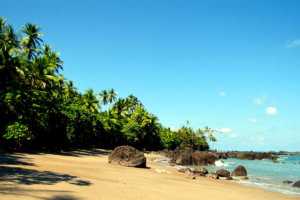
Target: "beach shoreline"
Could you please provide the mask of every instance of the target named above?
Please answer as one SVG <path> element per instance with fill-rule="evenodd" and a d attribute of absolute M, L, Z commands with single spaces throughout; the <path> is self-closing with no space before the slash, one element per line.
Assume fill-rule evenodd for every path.
<path fill-rule="evenodd" d="M 62 199 L 74 200 L 87 199 L 103 199 L 107 200 L 116 199 L 189 199 L 208 199 L 213 200 L 222 199 L 273 199 L 300 199 L 300 197 L 270 191 L 225 180 L 216 180 L 211 178 L 198 176 L 195 180 L 187 179 L 185 174 L 177 172 L 175 169 L 164 167 L 154 160 L 163 156 L 153 153 L 146 153 L 147 165 L 147 169 L 125 167 L 108 164 L 108 156 L 111 151 L 102 149 L 92 149 L 58 153 L 18 153 L 0 154 L 0 166 L 1 170 L 0 183 L 0 199 L 26 199 L 24 200 L 43 199 L 53 200 Z"/>

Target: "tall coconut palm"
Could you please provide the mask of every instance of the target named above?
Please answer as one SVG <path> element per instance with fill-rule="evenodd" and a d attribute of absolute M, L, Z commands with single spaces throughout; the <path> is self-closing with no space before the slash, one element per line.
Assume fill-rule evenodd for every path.
<path fill-rule="evenodd" d="M 105 105 L 108 104 L 109 100 L 108 101 L 109 96 L 108 98 L 108 94 L 107 90 L 102 90 L 102 92 L 98 95 L 100 95 L 101 103 L 101 104 Z"/>
<path fill-rule="evenodd" d="M 43 55 L 47 57 L 55 72 L 58 73 L 60 69 L 63 69 L 63 63 L 60 59 L 59 57 L 60 53 L 58 52 L 52 51 L 52 47 L 50 47 L 47 43 L 43 48 Z"/>
<path fill-rule="evenodd" d="M 68 81 L 69 82 L 65 81 L 65 86 L 63 88 L 65 95 L 66 98 L 68 99 L 72 99 L 76 94 L 76 89 L 77 89 L 74 84 L 72 80 Z"/>
<path fill-rule="evenodd" d="M 117 96 L 117 92 L 115 92 L 113 88 L 112 89 L 108 91 L 108 96 L 107 100 L 111 103 L 116 101 Z"/>
<path fill-rule="evenodd" d="M 88 89 L 90 90 L 86 90 L 83 96 L 83 100 L 82 105 L 83 109 L 87 110 L 93 113 L 97 113 L 100 108 L 99 102 L 99 98 L 95 95 L 92 88 Z"/>
<path fill-rule="evenodd" d="M 117 116 L 115 116 L 115 113 L 111 110 L 109 110 L 102 113 L 102 115 L 101 120 L 106 130 L 115 130 L 118 125 L 119 125 L 118 123 Z"/>
<path fill-rule="evenodd" d="M 119 99 L 117 100 L 119 101 L 115 101 L 117 102 L 113 105 L 112 109 L 116 112 L 118 117 L 120 118 L 118 119 L 125 118 L 128 113 L 128 104 L 127 104 L 125 99 L 121 98 Z"/>
<path fill-rule="evenodd" d="M 60 83 L 63 79 L 63 77 L 62 76 L 58 76 L 54 74 L 55 67 L 52 66 L 47 57 L 43 56 L 34 59 L 28 66 L 28 70 L 27 75 L 28 73 L 28 79 L 27 77 L 28 82 L 31 86 L 41 88 L 39 89 L 44 89 L 47 85 L 52 86 L 56 85 L 60 85 Z"/>
<path fill-rule="evenodd" d="M 27 23 L 23 28 L 22 32 L 27 36 L 22 39 L 21 41 L 21 45 L 23 45 L 25 49 L 26 54 L 28 59 L 31 60 L 35 57 L 36 57 L 39 52 L 40 52 L 39 48 L 41 44 L 44 41 L 39 37 L 43 37 L 44 35 L 38 32 L 42 29 L 38 27 L 35 24 Z"/>
<path fill-rule="evenodd" d="M 19 59 L 16 55 L 15 57 L 15 52 L 17 52 L 18 46 L 18 38 L 17 34 L 15 34 L 13 29 L 11 25 L 6 25 L 6 21 L 4 18 L 0 18 L 0 66 L 1 76 L 0 74 L 1 83 L 9 82 L 13 81 L 20 82 L 19 80 L 24 78 L 24 72 L 22 68 L 20 66 Z"/>

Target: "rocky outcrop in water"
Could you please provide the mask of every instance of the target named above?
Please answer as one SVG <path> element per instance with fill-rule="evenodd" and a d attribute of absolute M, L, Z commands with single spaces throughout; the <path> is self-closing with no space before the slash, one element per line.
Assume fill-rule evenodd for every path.
<path fill-rule="evenodd" d="M 296 187 L 300 188 L 300 180 L 296 182 L 291 186 Z"/>
<path fill-rule="evenodd" d="M 247 176 L 247 171 L 244 166 L 240 165 L 241 166 L 236 167 L 232 173 L 231 175 L 234 176 L 243 176 L 243 177 Z"/>
<path fill-rule="evenodd" d="M 285 184 L 290 184 L 294 182 L 287 180 L 286 180 L 282 182 Z"/>
<path fill-rule="evenodd" d="M 164 154 L 171 158 L 170 163 L 172 163 L 182 165 L 214 165 L 216 160 L 231 158 L 235 158 L 243 160 L 251 160 L 272 159 L 275 163 L 277 158 L 277 157 L 272 156 L 276 154 L 275 152 L 244 152 L 232 151 L 228 152 L 206 151 L 195 151 L 191 148 L 188 147 L 182 148 L 177 147 L 174 151 L 164 151 Z"/>
<path fill-rule="evenodd" d="M 215 161 L 218 159 L 214 153 L 213 152 L 203 151 L 194 151 L 190 148 L 186 147 L 187 148 L 176 148 L 170 156 L 171 159 L 170 162 L 173 163 L 181 165 L 214 165 Z"/>
<path fill-rule="evenodd" d="M 119 146 L 118 148 L 117 146 L 109 156 L 108 161 L 108 163 L 118 165 L 130 167 L 146 168 L 146 158 L 143 153 L 139 151 L 133 147 L 129 146 Z"/>

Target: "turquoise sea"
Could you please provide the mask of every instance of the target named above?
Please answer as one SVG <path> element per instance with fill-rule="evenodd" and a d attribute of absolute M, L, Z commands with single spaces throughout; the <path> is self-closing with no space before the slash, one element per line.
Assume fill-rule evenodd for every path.
<path fill-rule="evenodd" d="M 240 183 L 278 192 L 293 195 L 300 196 L 300 188 L 292 187 L 292 184 L 284 184 L 283 181 L 288 180 L 293 182 L 293 183 L 300 180 L 300 154 L 294 154 L 290 155 L 278 155 L 278 163 L 273 163 L 272 160 L 267 159 L 259 160 L 241 160 L 234 158 L 226 159 L 222 159 L 224 164 L 221 166 L 199 166 L 204 167 L 210 172 L 214 172 L 219 169 L 225 169 L 232 172 L 236 166 L 243 165 L 246 169 L 248 174 L 249 180 L 239 180 L 238 182 Z M 198 166 L 186 166 L 191 168 L 200 167 Z"/>

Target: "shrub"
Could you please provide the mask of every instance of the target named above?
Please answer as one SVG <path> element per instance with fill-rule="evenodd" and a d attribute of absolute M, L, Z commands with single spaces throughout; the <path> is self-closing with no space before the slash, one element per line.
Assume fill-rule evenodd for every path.
<path fill-rule="evenodd" d="M 8 125 L 6 129 L 6 133 L 3 136 L 4 138 L 8 140 L 12 140 L 15 142 L 21 147 L 23 142 L 25 141 L 29 141 L 30 140 L 34 137 L 31 132 L 27 126 L 18 122 L 13 123 L 15 124 L 9 125 Z"/>

